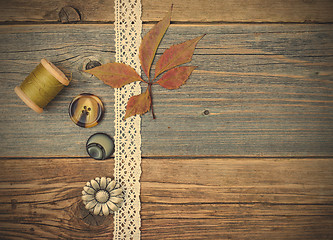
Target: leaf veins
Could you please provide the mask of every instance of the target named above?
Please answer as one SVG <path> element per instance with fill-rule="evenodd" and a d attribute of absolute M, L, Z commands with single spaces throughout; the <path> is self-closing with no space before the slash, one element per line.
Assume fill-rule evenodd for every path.
<path fill-rule="evenodd" d="M 197 44 L 205 35 L 205 34 L 198 37 L 170 47 L 170 48 L 165 51 L 156 64 L 155 73 L 155 78 L 162 73 L 168 70 L 180 65 L 191 61 L 195 48 Z"/>
<path fill-rule="evenodd" d="M 109 63 L 87 70 L 83 71 L 92 74 L 101 80 L 106 84 L 114 88 L 119 88 L 129 83 L 137 81 L 144 81 L 133 68 L 123 63 Z"/>
<path fill-rule="evenodd" d="M 196 67 L 197 66 L 183 66 L 181 67 L 177 67 L 170 70 L 163 75 L 156 83 L 163 87 L 167 89 L 177 89 L 182 85 L 184 84 L 191 74 Z"/>
<path fill-rule="evenodd" d="M 124 120 L 128 118 L 137 114 L 139 114 L 141 115 L 145 113 L 150 110 L 151 104 L 151 98 L 150 93 L 148 87 L 146 91 L 140 95 L 132 96 L 129 100 L 126 107 L 126 113 L 124 119 Z"/>
<path fill-rule="evenodd" d="M 172 8 L 171 6 L 171 9 L 167 15 L 159 22 L 146 34 L 142 40 L 139 50 L 139 57 L 142 69 L 148 78 L 149 80 L 150 78 L 150 69 L 158 47 L 164 35 L 170 24 Z"/>

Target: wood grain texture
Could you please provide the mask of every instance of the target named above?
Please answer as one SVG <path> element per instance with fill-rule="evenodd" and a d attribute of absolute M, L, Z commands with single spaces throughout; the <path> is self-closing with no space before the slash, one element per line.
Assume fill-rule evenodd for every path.
<path fill-rule="evenodd" d="M 141 193 L 142 239 L 303 239 L 332 239 L 333 209 L 333 169 L 332 158 L 290 158 L 161 158 L 144 158 L 142 164 Z M 81 191 L 86 181 L 99 176 L 112 176 L 114 160 L 98 161 L 87 158 L 43 158 L 39 159 L 17 158 L 1 158 L 0 179 L 0 237 L 4 239 L 112 239 L 113 228 L 110 217 L 98 226 L 87 225 L 79 212 Z"/>
<path fill-rule="evenodd" d="M 333 8 L 333 2 L 329 0 L 295 0 L 291 1 L 287 0 L 253 0 L 249 1 L 243 0 L 210 0 L 209 2 L 200 0 L 166 0 L 162 1 L 158 0 L 142 0 L 142 20 L 146 22 L 155 21 L 159 21 L 173 3 L 174 7 L 172 21 L 183 22 L 333 22 L 333 18 L 332 14 Z M 44 1 L 36 0 L 25 1 L 23 0 L 13 0 L 9 1 L 0 1 L 0 22 L 21 22 L 60 22 L 59 14 L 63 7 L 71 6 L 79 12 L 83 22 L 114 22 L 114 0 L 93 0 L 88 2 L 76 0 L 69 1 L 65 0 Z"/>
<path fill-rule="evenodd" d="M 333 42 L 332 25 L 292 25 L 252 24 L 248 25 L 226 24 L 214 26 L 178 25 L 170 27 L 158 52 L 158 57 L 168 46 L 208 33 L 198 44 L 191 65 L 199 66 L 184 86 L 177 90 L 166 90 L 158 86 L 153 87 L 155 113 L 158 118 L 154 121 L 149 112 L 142 118 L 142 151 L 145 156 L 333 156 Z M 114 61 L 114 36 L 113 25 L 97 25 L 52 25 L 0 26 L 1 31 L 0 108 L 2 115 L 0 122 L 1 156 L 86 156 L 85 142 L 91 134 L 101 131 L 113 135 L 114 117 L 113 109 L 114 99 L 114 90 L 92 76 L 81 71 L 89 60 L 98 60 L 102 63 Z M 43 57 L 53 62 L 62 69 L 73 74 L 73 81 L 47 107 L 45 113 L 38 115 L 24 105 L 13 91 L 34 68 Z M 90 92 L 100 97 L 105 104 L 106 112 L 104 119 L 98 126 L 88 129 L 79 128 L 68 118 L 68 106 L 72 98 L 83 92 Z M 151 25 L 145 27 L 146 32 Z"/>

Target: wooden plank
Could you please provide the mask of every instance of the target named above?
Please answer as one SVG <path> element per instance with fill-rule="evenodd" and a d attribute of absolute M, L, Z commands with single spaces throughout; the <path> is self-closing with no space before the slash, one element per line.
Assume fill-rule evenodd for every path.
<path fill-rule="evenodd" d="M 182 88 L 172 91 L 154 85 L 154 106 L 157 117 L 154 121 L 149 113 L 142 117 L 142 151 L 145 156 L 332 156 L 333 152 L 333 47 L 332 41 L 333 37 L 332 24 L 318 25 L 227 24 L 225 25 L 178 25 L 170 27 L 158 53 L 159 56 L 169 46 L 195 37 L 204 33 L 208 33 L 199 43 L 191 64 L 199 67 Z M 1 26 L 1 55 L 0 78 L 2 85 L 0 92 L 0 109 L 2 114 L 0 131 L 1 156 L 86 156 L 85 142 L 92 133 L 101 131 L 114 135 L 114 116 L 113 112 L 114 90 L 88 74 L 81 71 L 90 59 L 96 59 L 103 63 L 114 61 L 114 33 L 112 25 L 56 25 Z M 45 113 L 38 115 L 31 111 L 15 95 L 13 90 L 33 69 L 42 57 L 46 57 L 61 68 L 73 73 L 72 83 L 56 97 L 47 108 Z M 100 97 L 107 107 L 105 117 L 99 126 L 88 129 L 79 128 L 69 120 L 67 109 L 72 98 L 81 92 L 90 92 Z"/>
<path fill-rule="evenodd" d="M 225 1 L 217 0 L 211 0 L 208 2 L 200 0 L 190 0 L 184 1 L 166 0 L 162 1 L 156 0 L 142 0 L 142 19 L 144 22 L 157 21 L 162 18 L 173 3 L 174 5 L 172 20 L 179 22 L 333 22 L 333 18 L 332 14 L 333 8 L 333 3 L 329 0 L 307 0 L 299 1 L 277 0 L 254 0 L 250 1 L 242 0 L 229 0 Z M 0 1 L 0 22 L 22 21 L 41 22 L 55 22 L 60 21 L 59 15 L 62 8 L 69 6 L 78 11 L 82 22 L 114 22 L 114 0 L 97 1 L 97 0 L 87 2 L 76 0 L 68 1 L 64 0 L 44 1 L 34 0 L 28 1 L 16 0 L 10 1 Z M 62 16 L 70 16 L 73 12 L 75 16 L 73 20 L 77 20 L 77 14 L 73 11 L 69 11 Z"/>
<path fill-rule="evenodd" d="M 333 158 L 327 158 L 173 158 L 144 158 L 142 164 L 141 193 L 142 239 L 149 239 L 331 239 L 333 219 Z M 73 158 L 11 159 L 1 158 L 0 179 L 0 236 L 5 239 L 92 239 L 111 239 L 113 231 L 112 218 L 106 218 L 97 226 L 90 225 L 85 222 L 80 211 L 80 194 L 85 182 L 97 176 L 112 176 L 114 164 L 113 159 L 98 161 L 87 158 Z"/>
<path fill-rule="evenodd" d="M 112 175 L 114 166 L 111 161 L 93 161 L 89 159 L 44 159 L 17 159 L 1 160 L 1 190 L 5 195 L 2 199 L 1 203 L 0 218 L 0 236 L 5 239 L 102 239 L 111 238 L 113 230 L 113 222 L 112 217 L 106 218 L 103 224 L 96 226 L 87 224 L 85 221 L 89 213 L 81 211 L 83 208 L 80 201 L 82 189 L 86 182 L 100 175 L 107 176 Z"/>

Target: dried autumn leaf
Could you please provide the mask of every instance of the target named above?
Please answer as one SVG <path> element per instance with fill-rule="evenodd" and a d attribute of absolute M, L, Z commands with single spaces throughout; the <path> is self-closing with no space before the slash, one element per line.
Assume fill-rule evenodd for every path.
<path fill-rule="evenodd" d="M 183 66 L 181 67 L 177 67 L 170 70 L 163 75 L 156 83 L 163 87 L 167 89 L 177 89 L 182 85 L 184 84 L 191 74 L 196 67 L 197 66 Z"/>
<path fill-rule="evenodd" d="M 141 115 L 145 113 L 150 109 L 154 119 L 152 87 L 153 84 L 158 84 L 167 89 L 176 89 L 185 83 L 196 67 L 190 66 L 178 66 L 192 60 L 193 53 L 197 44 L 204 35 L 171 47 L 165 51 L 156 64 L 155 73 L 155 77 L 151 81 L 150 72 L 157 49 L 162 39 L 170 24 L 171 18 L 172 7 L 168 14 L 147 33 L 142 40 L 139 51 L 139 57 L 142 69 L 148 78 L 148 81 L 143 80 L 131 66 L 121 63 L 110 63 L 85 71 L 86 72 L 92 74 L 114 88 L 119 88 L 134 81 L 142 81 L 148 85 L 146 92 L 142 94 L 132 97 L 128 100 L 124 120 L 132 116 L 139 114 Z M 155 81 L 158 76 L 163 73 L 165 74 L 157 81 Z"/>
<path fill-rule="evenodd" d="M 205 35 L 205 34 L 198 37 L 170 47 L 171 48 L 167 49 L 159 59 L 156 65 L 155 72 L 155 78 L 162 73 L 177 66 L 191 61 L 195 48 L 197 44 Z"/>
<path fill-rule="evenodd" d="M 141 115 L 145 113 L 150 110 L 151 104 L 151 98 L 149 90 L 149 88 L 147 88 L 146 92 L 142 94 L 134 96 L 131 97 L 128 102 L 126 108 L 126 113 L 124 119 L 124 120 L 128 118 L 137 114 L 139 114 Z"/>
<path fill-rule="evenodd" d="M 119 88 L 129 83 L 137 81 L 143 81 L 136 71 L 131 67 L 123 63 L 109 63 L 87 70 L 83 71 L 92 74 L 101 80 L 106 84 L 109 85 L 114 88 Z"/>
<path fill-rule="evenodd" d="M 142 40 L 139 50 L 139 57 L 141 65 L 142 68 L 148 78 L 150 78 L 150 69 L 157 49 L 166 31 L 170 24 L 172 8 L 171 6 L 171 9 L 167 15 L 159 22 L 146 34 Z"/>

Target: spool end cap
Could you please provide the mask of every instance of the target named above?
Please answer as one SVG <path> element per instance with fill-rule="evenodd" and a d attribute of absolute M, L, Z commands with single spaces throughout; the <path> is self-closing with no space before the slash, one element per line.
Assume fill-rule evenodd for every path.
<path fill-rule="evenodd" d="M 52 63 L 45 59 L 41 59 L 41 63 L 46 70 L 52 75 L 61 83 L 66 86 L 68 86 L 70 82 L 62 71 L 58 68 Z"/>
<path fill-rule="evenodd" d="M 15 92 L 22 101 L 29 107 L 33 110 L 38 113 L 42 113 L 43 111 L 43 109 L 41 108 L 32 101 L 22 90 L 19 86 L 16 86 L 14 90 Z"/>

